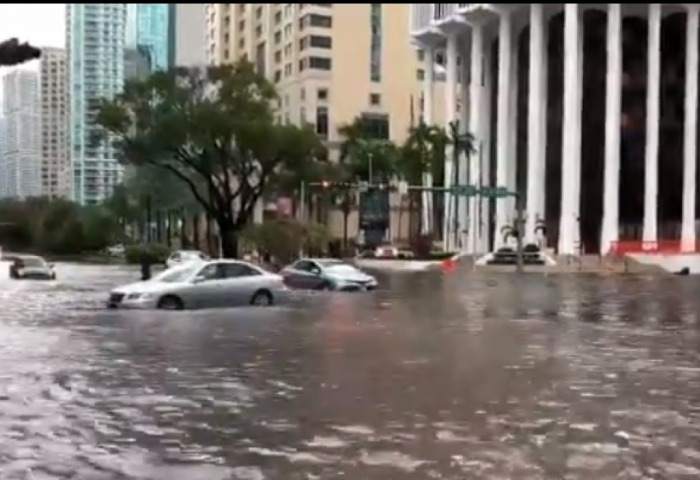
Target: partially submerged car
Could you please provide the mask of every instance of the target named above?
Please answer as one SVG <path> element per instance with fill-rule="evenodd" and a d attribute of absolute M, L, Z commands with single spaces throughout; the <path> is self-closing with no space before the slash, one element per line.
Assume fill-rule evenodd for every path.
<path fill-rule="evenodd" d="M 6 254 L 1 258 L 5 261 L 10 261 L 9 272 L 10 279 L 47 280 L 56 280 L 56 275 L 53 264 L 48 263 L 44 258 L 35 255 L 13 254 Z"/>
<path fill-rule="evenodd" d="M 298 260 L 280 272 L 288 286 L 296 289 L 315 290 L 348 291 L 358 291 L 373 290 L 377 288 L 378 283 L 375 277 L 364 272 L 352 264 L 336 259 L 320 259 L 306 258 Z"/>
<path fill-rule="evenodd" d="M 254 264 L 236 260 L 217 259 L 212 261 L 190 262 L 164 271 L 149 280 L 134 283 L 116 288 L 110 292 L 107 304 L 109 308 L 180 310 L 187 309 L 222 308 L 250 305 L 261 306 L 272 305 L 282 300 L 287 289 L 281 276 L 267 271 Z"/>

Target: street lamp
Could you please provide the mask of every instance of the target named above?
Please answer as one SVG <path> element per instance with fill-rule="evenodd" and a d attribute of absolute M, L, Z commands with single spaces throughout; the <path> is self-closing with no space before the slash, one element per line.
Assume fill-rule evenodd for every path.
<path fill-rule="evenodd" d="M 20 43 L 17 38 L 12 38 L 0 43 L 0 66 L 15 66 L 41 57 L 41 49 L 33 46 L 28 43 Z"/>

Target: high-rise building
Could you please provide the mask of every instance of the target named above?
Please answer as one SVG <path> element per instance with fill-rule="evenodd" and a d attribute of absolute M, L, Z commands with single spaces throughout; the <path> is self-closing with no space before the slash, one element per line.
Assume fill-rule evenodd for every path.
<path fill-rule="evenodd" d="M 205 19 L 205 4 L 171 4 L 173 11 L 171 21 L 171 45 L 175 46 L 172 48 L 173 64 L 179 66 L 201 66 L 206 64 L 207 56 L 207 41 L 205 27 L 207 23 Z"/>
<path fill-rule="evenodd" d="M 41 127 L 38 73 L 32 71 L 22 70 L 13 70 L 2 77 L 3 94 L 2 103 L 2 109 L 4 121 L 3 158 L 3 193 L 5 197 L 22 198 L 41 195 Z"/>
<path fill-rule="evenodd" d="M 52 48 L 43 48 L 39 67 L 40 83 L 41 123 L 41 149 L 42 157 L 41 174 L 42 194 L 50 197 L 67 196 L 71 193 L 67 189 L 70 179 L 65 177 L 69 173 L 68 152 L 68 137 L 67 121 L 68 117 L 67 92 L 67 72 L 66 53 L 64 49 Z"/>
<path fill-rule="evenodd" d="M 151 68 L 155 70 L 165 70 L 171 66 L 172 57 L 171 53 L 172 47 L 172 15 L 173 9 L 171 4 L 127 4 L 126 46 L 131 49 L 137 49 L 147 54 Z"/>
<path fill-rule="evenodd" d="M 315 125 L 316 131 L 333 148 L 342 140 L 337 128 L 360 117 L 376 137 L 400 142 L 404 140 L 412 122 L 418 122 L 421 107 L 419 79 L 424 75 L 416 48 L 408 43 L 410 4 L 206 4 L 207 55 L 210 63 L 229 63 L 246 56 L 277 86 L 280 99 L 279 110 L 284 120 L 296 123 L 306 122 Z M 355 235 L 358 223 L 366 235 L 386 235 L 388 229 L 392 237 L 406 237 L 406 221 L 399 232 L 400 214 L 389 216 L 388 202 L 375 199 L 364 204 L 370 209 L 381 206 L 381 211 L 364 211 L 362 200 L 359 210 L 350 214 L 350 236 Z M 343 215 L 334 213 L 329 220 L 334 232 L 342 231 Z M 392 208 L 399 211 L 397 202 Z"/>
<path fill-rule="evenodd" d="M 5 160 L 7 139 L 8 133 L 6 127 L 6 121 L 0 110 L 0 198 L 5 198 L 9 197 L 10 186 L 12 179 L 10 176 L 9 165 Z"/>
<path fill-rule="evenodd" d="M 127 10 L 127 4 L 67 4 L 66 39 L 68 59 L 69 111 L 69 151 L 72 176 L 72 199 L 83 204 L 97 203 L 110 195 L 114 186 L 120 182 L 123 168 L 119 165 L 115 150 L 108 144 L 95 144 L 92 138 L 95 107 L 100 99 L 112 97 L 122 91 L 124 83 L 124 57 Z"/>

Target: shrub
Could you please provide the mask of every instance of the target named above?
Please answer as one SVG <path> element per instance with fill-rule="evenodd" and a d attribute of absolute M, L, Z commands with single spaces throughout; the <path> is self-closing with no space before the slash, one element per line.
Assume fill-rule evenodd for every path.
<path fill-rule="evenodd" d="M 165 263 L 171 252 L 169 248 L 165 245 L 156 243 L 150 244 L 139 244 L 126 246 L 124 254 L 125 256 L 126 263 L 131 264 L 140 264 L 145 253 L 151 264 Z"/>

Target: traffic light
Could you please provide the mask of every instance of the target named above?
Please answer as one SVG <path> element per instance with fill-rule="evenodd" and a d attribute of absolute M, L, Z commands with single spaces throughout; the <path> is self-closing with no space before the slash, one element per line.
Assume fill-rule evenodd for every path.
<path fill-rule="evenodd" d="M 13 66 L 21 64 L 31 60 L 37 59 L 41 57 L 41 49 L 33 46 L 28 43 L 19 43 L 18 38 L 13 38 L 0 43 L 0 66 Z"/>

